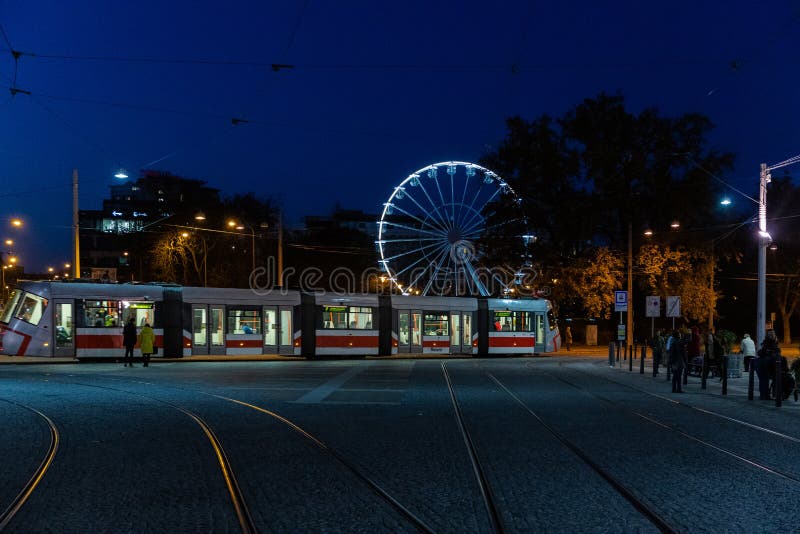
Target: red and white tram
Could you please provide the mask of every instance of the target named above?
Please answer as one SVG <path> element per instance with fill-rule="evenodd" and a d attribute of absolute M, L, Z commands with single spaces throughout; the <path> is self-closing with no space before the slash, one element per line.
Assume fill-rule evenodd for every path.
<path fill-rule="evenodd" d="M 561 344 L 550 301 L 543 299 L 508 299 L 324 293 L 318 294 L 276 290 L 263 294 L 247 289 L 185 287 L 171 284 L 114 284 L 77 281 L 21 282 L 12 294 L 0 318 L 0 354 L 87 359 L 117 359 L 123 357 L 122 326 L 131 316 L 139 327 L 148 322 L 155 330 L 159 356 L 173 358 L 197 355 L 250 355 L 271 354 L 301 356 L 308 358 L 335 356 L 386 356 L 394 354 L 486 355 L 531 355 L 555 352 Z"/>

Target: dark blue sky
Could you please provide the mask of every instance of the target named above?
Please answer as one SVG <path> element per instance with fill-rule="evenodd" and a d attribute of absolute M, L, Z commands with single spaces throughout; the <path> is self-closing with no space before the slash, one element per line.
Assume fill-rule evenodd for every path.
<path fill-rule="evenodd" d="M 800 38 L 800 5 L 796 2 L 479 2 L 272 1 L 248 2 L 140 1 L 134 2 L 0 0 L 0 23 L 14 49 L 41 55 L 294 64 L 294 70 L 275 72 L 264 66 L 79 60 L 22 56 L 16 69 L 16 86 L 34 94 L 8 95 L 16 67 L 4 39 L 0 45 L 0 211 L 5 235 L 18 234 L 16 250 L 29 272 L 70 260 L 71 169 L 79 168 L 81 209 L 98 209 L 120 165 L 134 178 L 145 166 L 203 180 L 227 193 L 254 191 L 280 199 L 292 223 L 307 213 L 329 213 L 334 204 L 377 212 L 395 184 L 426 164 L 447 160 L 475 161 L 504 138 L 504 118 L 516 114 L 531 119 L 545 113 L 560 115 L 581 101 L 602 91 L 624 93 L 632 111 L 655 105 L 667 116 L 695 110 L 707 114 L 717 126 L 712 144 L 738 154 L 735 172 L 723 178 L 752 194 L 756 190 L 759 162 L 774 163 L 800 153 L 800 101 L 797 97 Z M 17 215 L 27 220 L 23 231 L 8 230 L 7 218 Z M 233 126 L 232 116 L 253 122 Z"/>

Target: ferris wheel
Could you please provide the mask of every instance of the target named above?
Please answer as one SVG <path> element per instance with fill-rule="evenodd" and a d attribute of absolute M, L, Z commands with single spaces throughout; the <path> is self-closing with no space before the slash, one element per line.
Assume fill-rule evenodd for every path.
<path fill-rule="evenodd" d="M 521 201 L 509 184 L 494 172 L 477 164 L 458 161 L 449 161 L 429 165 L 412 173 L 396 187 L 384 205 L 378 224 L 377 248 L 380 256 L 379 265 L 394 287 L 406 294 L 439 295 L 496 295 L 498 284 L 507 291 L 511 281 L 481 268 L 481 260 L 487 258 L 487 250 L 507 245 L 510 240 L 519 246 L 523 260 L 527 261 L 527 246 L 532 238 L 525 229 L 527 221 L 521 209 Z"/>

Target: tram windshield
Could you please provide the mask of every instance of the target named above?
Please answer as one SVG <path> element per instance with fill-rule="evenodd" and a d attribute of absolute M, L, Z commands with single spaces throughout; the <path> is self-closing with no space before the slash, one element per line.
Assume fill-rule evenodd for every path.
<path fill-rule="evenodd" d="M 49 301 L 41 296 L 19 290 L 15 290 L 12 294 L 0 320 L 6 324 L 13 318 L 19 319 L 34 325 L 38 325 L 42 317 L 44 311 Z"/>
<path fill-rule="evenodd" d="M 0 318 L 0 322 L 8 324 L 12 317 L 13 312 L 18 302 L 21 297 L 23 292 L 19 290 L 13 290 L 7 301 L 1 317 Z"/>

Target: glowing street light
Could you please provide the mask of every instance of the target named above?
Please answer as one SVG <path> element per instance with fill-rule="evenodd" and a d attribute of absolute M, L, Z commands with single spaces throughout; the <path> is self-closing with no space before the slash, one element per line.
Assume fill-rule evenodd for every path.
<path fill-rule="evenodd" d="M 120 179 L 124 179 L 128 178 L 128 176 L 125 170 L 126 169 L 119 169 L 117 173 L 113 176 L 116 178 Z"/>
<path fill-rule="evenodd" d="M 12 226 L 17 227 L 21 227 L 23 224 L 22 220 L 18 219 L 19 218 L 15 218 L 11 220 L 11 222 Z"/>

